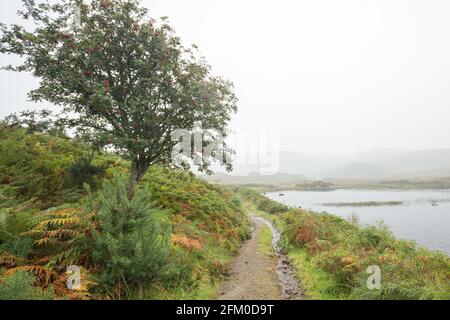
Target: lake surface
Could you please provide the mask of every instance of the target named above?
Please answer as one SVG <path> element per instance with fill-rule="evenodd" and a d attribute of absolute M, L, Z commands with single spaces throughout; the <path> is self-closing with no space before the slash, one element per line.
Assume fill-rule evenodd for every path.
<path fill-rule="evenodd" d="M 431 249 L 443 251 L 450 255 L 450 190 L 417 190 L 411 191 L 359 190 L 336 190 L 323 192 L 307 191 L 288 191 L 269 193 L 265 194 L 270 198 L 288 205 L 321 212 L 325 211 L 346 218 L 356 213 L 363 224 L 372 224 L 382 220 L 398 238 L 412 240 Z M 350 203 L 374 202 L 396 202 L 401 201 L 402 205 L 362 206 L 358 206 Z M 331 206 L 325 206 L 324 203 L 335 204 Z M 343 207 L 342 203 L 347 203 Z"/>

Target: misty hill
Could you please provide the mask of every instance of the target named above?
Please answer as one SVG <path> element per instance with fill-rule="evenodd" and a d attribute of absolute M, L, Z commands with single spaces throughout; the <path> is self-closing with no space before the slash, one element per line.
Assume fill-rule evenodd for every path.
<path fill-rule="evenodd" d="M 301 175 L 312 179 L 319 178 L 320 172 L 332 166 L 338 166 L 348 163 L 349 157 L 344 155 L 330 156 L 320 156 L 310 155 L 305 153 L 292 151 L 280 151 L 278 162 L 278 172 L 281 172 L 285 175 Z M 247 176 L 255 172 L 260 172 L 261 168 L 265 168 L 267 166 L 255 164 L 240 163 L 236 163 L 233 165 L 234 169 L 232 175 L 237 176 Z"/>
<path fill-rule="evenodd" d="M 281 183 L 302 183 L 306 180 L 317 180 L 322 179 L 335 181 L 336 179 L 365 180 L 431 179 L 450 177 L 450 149 L 440 149 L 418 150 L 414 151 L 406 149 L 384 149 L 365 152 L 360 152 L 350 155 L 329 155 L 315 156 L 300 152 L 286 151 L 281 151 L 279 155 L 279 174 L 274 176 L 260 176 L 251 172 L 258 172 L 262 167 L 257 165 L 235 164 L 235 170 L 232 176 L 218 174 L 209 179 L 220 181 L 227 181 L 231 183 Z"/>
<path fill-rule="evenodd" d="M 384 165 L 406 172 L 413 173 L 427 172 L 437 174 L 446 174 L 450 173 L 450 149 L 434 149 L 428 150 L 412 151 L 384 161 Z"/>
<path fill-rule="evenodd" d="M 397 179 L 401 178 L 420 179 L 426 179 L 450 177 L 450 149 L 432 149 L 428 150 L 409 151 L 389 157 L 374 159 L 365 159 L 365 162 L 355 162 L 325 170 L 320 174 L 324 177 L 329 178 L 364 179 Z"/>
<path fill-rule="evenodd" d="M 394 171 L 390 169 L 370 163 L 357 162 L 355 163 L 351 163 L 341 166 L 332 168 L 324 171 L 322 174 L 324 178 L 334 178 L 357 179 L 369 179 L 386 178 L 394 174 Z"/>

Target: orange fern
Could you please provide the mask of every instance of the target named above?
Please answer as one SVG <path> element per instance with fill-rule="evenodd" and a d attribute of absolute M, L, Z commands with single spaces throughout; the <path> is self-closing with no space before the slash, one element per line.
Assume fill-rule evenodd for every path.
<path fill-rule="evenodd" d="M 11 275 L 18 271 L 23 271 L 32 272 L 36 277 L 38 281 L 38 283 L 44 287 L 47 287 L 50 283 L 53 274 L 50 269 L 44 266 L 36 265 L 29 265 L 27 266 L 21 266 L 10 269 L 5 272 L 6 275 Z"/>

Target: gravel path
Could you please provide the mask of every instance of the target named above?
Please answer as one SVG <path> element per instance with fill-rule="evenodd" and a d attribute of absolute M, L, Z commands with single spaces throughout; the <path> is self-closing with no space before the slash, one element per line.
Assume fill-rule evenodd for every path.
<path fill-rule="evenodd" d="M 250 216 L 253 230 L 252 234 L 252 238 L 244 243 L 236 257 L 231 262 L 229 275 L 219 290 L 217 299 L 222 300 L 274 300 L 301 299 L 302 295 L 299 291 L 294 293 L 296 287 L 298 291 L 298 283 L 295 277 L 290 280 L 289 289 L 286 289 L 286 276 L 282 268 L 286 268 L 285 262 L 280 254 L 267 255 L 258 250 L 260 234 L 263 229 L 269 225 L 274 233 L 275 232 L 268 221 L 259 217 Z"/>

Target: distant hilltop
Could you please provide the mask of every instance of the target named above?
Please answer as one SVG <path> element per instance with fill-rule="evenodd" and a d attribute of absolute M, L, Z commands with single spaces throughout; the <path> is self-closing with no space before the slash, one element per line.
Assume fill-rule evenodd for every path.
<path fill-rule="evenodd" d="M 323 191 L 344 188 L 382 188 L 411 189 L 450 189 L 450 149 L 429 149 L 416 151 L 406 150 L 383 150 L 359 153 L 353 155 L 325 156 L 312 156 L 297 152 L 280 152 L 279 173 L 272 175 L 264 175 L 257 173 L 260 169 L 257 165 L 248 166 L 236 165 L 232 174 L 218 173 L 203 178 L 213 183 L 251 185 L 262 190 L 285 190 L 289 189 L 302 190 L 314 190 Z"/>

